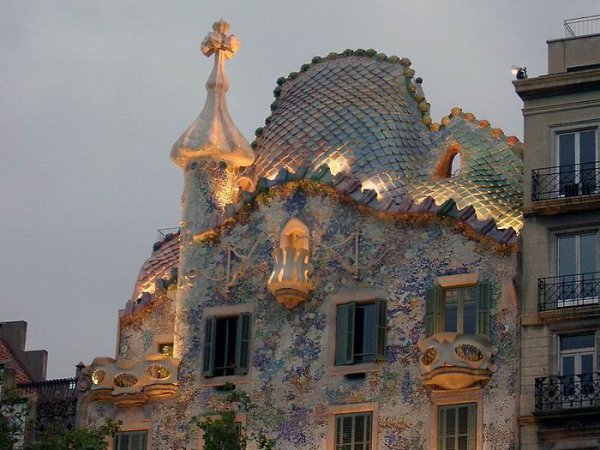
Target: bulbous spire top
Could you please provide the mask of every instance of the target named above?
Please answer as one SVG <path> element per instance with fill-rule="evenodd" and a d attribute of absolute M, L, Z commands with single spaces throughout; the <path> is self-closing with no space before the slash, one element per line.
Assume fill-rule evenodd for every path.
<path fill-rule="evenodd" d="M 229 87 L 225 69 L 225 61 L 232 58 L 239 48 L 239 41 L 236 36 L 227 34 L 230 28 L 229 24 L 222 19 L 213 24 L 213 31 L 206 36 L 201 45 L 201 52 L 208 57 L 215 55 L 213 70 L 206 84 L 207 98 L 202 112 L 177 141 L 171 151 L 171 158 L 177 165 L 184 167 L 191 160 L 202 158 L 225 161 L 232 167 L 242 167 L 250 165 L 254 161 L 255 155 L 251 147 L 233 121 L 228 111 L 226 100 L 226 93 Z"/>

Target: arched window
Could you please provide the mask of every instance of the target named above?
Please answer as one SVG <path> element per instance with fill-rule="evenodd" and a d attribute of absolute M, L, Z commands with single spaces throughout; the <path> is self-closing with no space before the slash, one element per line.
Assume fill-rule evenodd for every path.
<path fill-rule="evenodd" d="M 459 144 L 453 144 L 441 157 L 436 168 L 435 175 L 439 178 L 448 178 L 460 176 L 462 171 L 463 165 L 461 150 Z"/>
<path fill-rule="evenodd" d="M 461 174 L 462 166 L 462 160 L 461 153 L 457 151 L 452 157 L 449 165 L 450 171 L 449 177 L 453 177 L 458 176 Z"/>

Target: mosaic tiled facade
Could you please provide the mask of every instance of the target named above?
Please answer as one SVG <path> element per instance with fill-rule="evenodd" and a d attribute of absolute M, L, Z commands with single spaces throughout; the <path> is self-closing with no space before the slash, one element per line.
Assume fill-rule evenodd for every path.
<path fill-rule="evenodd" d="M 80 423 L 97 424 L 108 418 L 123 420 L 125 430 L 148 430 L 148 445 L 156 449 L 201 449 L 201 439 L 190 418 L 216 410 L 226 394 L 219 388 L 228 381 L 249 394 L 256 406 L 243 419 L 247 429 L 263 431 L 281 449 L 336 449 L 336 417 L 356 411 L 372 413 L 373 427 L 367 448 L 409 450 L 441 449 L 440 408 L 463 404 L 476 405 L 477 415 L 469 418 L 469 449 L 516 449 L 517 335 L 517 297 L 513 280 L 517 273 L 517 234 L 521 226 L 521 143 L 456 108 L 440 125 L 431 123 L 427 105 L 408 61 L 363 50 L 318 58 L 278 84 L 273 112 L 254 144 L 255 163 L 237 165 L 226 144 L 200 140 L 182 151 L 174 149 L 185 178 L 182 231 L 158 243 L 140 272 L 134 295 L 120 315 L 118 358 L 124 361 L 142 360 L 172 338 L 178 373 L 175 394 L 156 389 L 163 373 L 149 373 L 147 394 L 134 393 L 127 404 L 101 390 L 100 362 L 85 368 L 92 382 Z M 417 344 L 425 339 L 432 292 L 486 286 L 485 296 L 478 294 L 479 331 L 489 350 L 485 355 L 475 340 L 469 341 L 467 315 L 460 319 L 468 344 L 455 350 L 467 363 L 455 367 L 445 363 L 431 373 L 431 384 L 424 383 L 423 361 L 428 359 Z M 379 357 L 340 364 L 340 307 L 353 302 L 366 310 L 376 301 L 385 305 Z M 248 368 L 241 372 L 238 357 L 215 373 L 207 372 L 207 360 L 222 343 L 210 341 L 209 321 L 249 314 Z M 292 263 L 301 269 L 307 286 L 294 303 L 281 303 L 269 286 L 273 276 L 298 281 L 298 272 L 274 274 L 274 253 L 288 256 L 282 265 L 291 265 L 291 255 L 303 255 Z M 458 151 L 463 159 L 460 174 L 450 178 L 448 166 Z M 447 337 L 463 330 L 434 329 L 443 348 L 450 348 Z M 146 375 L 128 375 L 123 399 Z M 305 228 L 282 233 L 293 218 Z M 173 367 L 158 357 L 155 363 L 172 373 Z M 221 91 L 208 83 L 209 99 Z M 370 337 L 353 323 L 352 333 Z"/>

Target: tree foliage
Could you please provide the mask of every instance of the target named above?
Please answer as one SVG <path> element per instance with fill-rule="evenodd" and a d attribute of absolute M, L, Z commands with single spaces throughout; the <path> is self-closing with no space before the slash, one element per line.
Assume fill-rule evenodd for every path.
<path fill-rule="evenodd" d="M 120 423 L 109 421 L 97 428 L 87 429 L 76 429 L 70 430 L 62 426 L 53 426 L 44 431 L 40 442 L 29 445 L 26 450 L 105 450 L 109 447 L 107 438 L 114 435 L 120 428 Z"/>
<path fill-rule="evenodd" d="M 198 426 L 203 431 L 204 447 L 205 450 L 246 450 L 248 441 L 254 441 L 260 450 L 274 450 L 274 442 L 261 432 L 248 429 L 244 427 L 238 422 L 236 422 L 236 412 L 239 411 L 249 413 L 255 406 L 246 392 L 236 390 L 234 384 L 228 383 L 221 388 L 228 392 L 224 400 L 223 406 L 219 411 L 209 412 L 201 416 L 193 417 L 191 422 Z"/>
<path fill-rule="evenodd" d="M 16 389 L 4 387 L 2 394 L 2 401 L 0 404 L 0 449 L 13 449 L 17 444 L 21 443 L 24 436 L 27 417 L 29 410 L 28 404 L 18 397 Z"/>

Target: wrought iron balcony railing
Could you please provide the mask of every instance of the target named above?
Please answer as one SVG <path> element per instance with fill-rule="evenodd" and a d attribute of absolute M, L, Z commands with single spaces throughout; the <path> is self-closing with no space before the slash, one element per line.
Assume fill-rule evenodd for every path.
<path fill-rule="evenodd" d="M 566 275 L 538 279 L 538 310 L 543 311 L 556 309 L 594 305 L 599 303 L 600 289 L 600 272 Z"/>
<path fill-rule="evenodd" d="M 580 164 L 556 166 L 554 167 L 535 169 L 532 172 L 532 201 L 538 201 L 579 196 L 591 195 L 600 193 L 600 162 L 588 162 Z"/>
<path fill-rule="evenodd" d="M 168 228 L 162 228 L 157 230 L 157 241 L 161 241 L 167 237 L 168 235 L 172 235 L 176 234 L 180 232 L 180 228 L 178 227 L 172 227 Z"/>
<path fill-rule="evenodd" d="M 547 412 L 577 409 L 595 407 L 600 408 L 600 372 L 575 375 L 551 376 L 541 377 L 535 379 L 535 407 L 537 412 Z"/>

